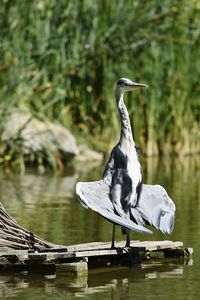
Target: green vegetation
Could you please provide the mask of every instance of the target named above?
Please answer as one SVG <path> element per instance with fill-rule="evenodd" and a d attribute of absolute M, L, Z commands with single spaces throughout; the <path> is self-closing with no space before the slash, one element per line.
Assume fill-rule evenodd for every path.
<path fill-rule="evenodd" d="M 200 26 L 199 21 L 200 5 L 198 0 L 166 0 L 162 1 L 156 0 L 147 1 L 137 0 L 106 1 L 88 0 L 81 1 L 49 0 L 20 0 L 16 1 L 2 0 L 0 8 L 0 30 L 1 34 L 0 53 L 0 108 L 1 112 L 0 125 L 2 131 L 5 116 L 17 107 L 30 111 L 34 116 L 38 114 L 43 115 L 72 129 L 79 138 L 86 137 L 92 141 L 94 135 L 99 142 L 98 149 L 105 149 L 117 138 L 119 129 L 118 114 L 115 104 L 113 92 L 114 83 L 120 77 L 128 77 L 136 81 L 148 83 L 151 88 L 145 92 L 138 92 L 134 95 L 128 95 L 127 103 L 134 128 L 136 140 L 146 154 L 173 152 L 181 154 L 198 152 L 199 140 L 198 132 L 200 103 L 200 87 L 199 83 L 200 73 L 199 61 L 200 47 Z"/>

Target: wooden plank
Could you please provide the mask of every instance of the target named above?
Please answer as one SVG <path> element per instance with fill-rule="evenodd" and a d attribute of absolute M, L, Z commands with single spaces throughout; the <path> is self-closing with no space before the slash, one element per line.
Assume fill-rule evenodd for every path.
<path fill-rule="evenodd" d="M 166 240 L 162 241 L 142 241 L 136 240 L 138 241 L 131 241 L 131 247 L 140 248 L 144 248 L 148 251 L 154 251 L 167 248 L 173 248 L 182 247 L 184 243 L 180 242 L 174 242 Z M 99 249 L 99 250 L 104 249 L 109 249 L 111 244 L 110 242 L 103 243 L 101 242 L 96 242 L 94 243 L 87 243 L 76 245 L 72 245 L 67 247 L 67 248 L 69 252 L 82 251 L 96 250 Z M 125 241 L 121 241 L 115 243 L 116 248 L 125 248 Z"/>
<path fill-rule="evenodd" d="M 87 243 L 72 245 L 68 246 L 67 248 L 69 252 L 85 250 L 86 249 L 94 249 L 98 248 L 101 249 L 106 247 L 110 247 L 108 246 L 112 244 L 109 242 L 90 242 L 92 243 Z"/>
<path fill-rule="evenodd" d="M 123 240 L 122 242 L 118 242 L 117 241 L 116 246 L 115 250 L 110 248 L 110 243 L 88 243 L 79 245 L 75 245 L 67 247 L 68 251 L 62 253 L 54 251 L 50 252 L 49 253 L 49 249 L 46 253 L 45 250 L 41 253 L 36 251 L 37 252 L 30 253 L 29 256 L 33 255 L 37 255 L 48 254 L 50 258 L 51 257 L 59 257 L 57 256 L 64 257 L 77 257 L 77 252 L 79 257 L 87 255 L 87 253 L 92 253 L 89 255 L 98 255 L 98 251 L 99 251 L 99 255 L 104 255 L 104 253 L 113 254 L 118 254 L 120 250 L 121 251 L 128 251 L 126 250 L 130 248 L 128 247 L 122 247 L 125 243 Z M 181 242 L 163 241 L 132 241 L 131 243 L 131 247 L 133 248 L 140 249 L 148 251 L 157 251 L 165 249 L 174 249 L 183 247 L 183 243 Z M 0 255 L 17 254 L 24 254 L 29 252 L 26 250 L 15 250 L 11 249 L 9 250 L 5 249 L 2 251 L 0 251 Z"/>
<path fill-rule="evenodd" d="M 121 249 L 120 251 L 116 249 L 96 249 L 98 250 L 89 251 L 87 250 L 79 252 L 80 251 L 75 252 L 75 257 L 79 258 L 84 257 L 92 257 L 90 256 L 94 257 L 95 256 L 100 257 L 110 255 L 116 255 L 123 254 L 127 254 L 127 251 L 125 249 Z"/>
<path fill-rule="evenodd" d="M 136 252 L 141 251 L 147 253 L 162 252 L 168 256 L 172 255 L 173 257 L 178 255 L 178 251 L 183 256 L 187 252 L 183 247 L 183 242 L 174 242 L 166 240 L 164 241 L 131 241 L 131 247 L 124 247 L 125 242 L 123 241 L 116 243 L 116 249 L 110 249 L 110 243 L 88 243 L 79 245 L 75 245 L 68 247 L 68 251 L 64 252 L 55 252 L 53 248 L 53 252 L 36 252 L 30 253 L 26 250 L 13 250 L 13 249 L 1 251 L 0 254 L 0 265 L 3 266 L 8 266 L 6 265 L 15 266 L 20 265 L 24 266 L 37 265 L 43 266 L 48 265 L 57 265 L 67 263 L 76 263 L 80 261 L 88 258 L 92 258 L 97 260 L 102 258 L 102 260 L 108 257 L 116 257 L 116 259 L 124 257 L 128 254 L 132 253 L 133 258 L 137 256 Z M 134 250 L 138 250 L 135 252 L 134 254 Z M 190 250 L 189 253 L 193 253 Z"/>
<path fill-rule="evenodd" d="M 66 253 L 55 254 L 54 256 L 56 255 L 62 258 L 73 257 L 79 258 L 84 257 L 99 256 L 99 257 L 107 255 L 113 255 L 124 254 L 131 249 L 128 247 L 119 247 L 125 242 L 118 242 L 120 243 L 116 243 L 116 248 L 114 249 L 108 248 L 108 243 L 90 243 L 82 245 L 82 247 L 77 246 L 77 245 L 68 247 L 68 252 Z M 160 251 L 168 249 L 174 249 L 179 248 L 183 246 L 182 242 L 160 241 L 153 242 L 145 241 L 143 242 L 135 241 L 131 243 L 131 247 L 134 249 L 135 247 L 137 250 L 148 251 Z M 110 242 L 109 245 L 110 247 Z"/>
<path fill-rule="evenodd" d="M 183 243 L 178 241 L 176 242 L 174 242 L 166 240 L 164 241 L 145 241 L 138 243 L 132 243 L 131 246 L 134 247 L 144 247 L 146 251 L 157 251 L 165 249 L 172 249 L 176 248 L 183 247 Z"/>
<path fill-rule="evenodd" d="M 99 249 L 110 248 L 111 246 L 111 242 L 92 242 L 90 243 L 86 243 L 74 245 L 67 246 L 68 251 L 79 251 L 87 249 L 87 250 L 91 249 Z M 126 243 L 126 241 L 118 241 L 120 242 L 116 242 L 115 245 L 117 247 L 124 247 Z M 135 240 L 134 243 L 136 243 L 140 242 L 139 240 Z"/>

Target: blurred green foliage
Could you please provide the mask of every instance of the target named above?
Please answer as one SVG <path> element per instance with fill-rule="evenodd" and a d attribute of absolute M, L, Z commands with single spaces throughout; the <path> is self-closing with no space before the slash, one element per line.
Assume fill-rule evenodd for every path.
<path fill-rule="evenodd" d="M 147 92 L 139 92 L 127 95 L 127 103 L 137 142 L 147 154 L 162 154 L 163 152 L 190 153 L 198 151 L 199 139 L 200 86 L 199 82 L 200 74 L 200 3 L 196 0 L 166 0 L 162 1 L 156 0 L 147 1 L 141 0 L 114 0 L 110 1 L 86 0 L 73 1 L 59 0 L 2 0 L 0 8 L 0 32 L 1 36 L 0 49 L 0 107 L 1 111 L 0 128 L 3 126 L 4 116 L 17 107 L 31 111 L 34 115 L 41 114 L 70 128 L 80 137 L 85 135 L 92 141 L 99 141 L 98 149 L 104 149 L 118 137 L 119 121 L 113 92 L 115 81 L 121 77 L 127 77 L 135 81 L 148 83 L 150 87 Z"/>

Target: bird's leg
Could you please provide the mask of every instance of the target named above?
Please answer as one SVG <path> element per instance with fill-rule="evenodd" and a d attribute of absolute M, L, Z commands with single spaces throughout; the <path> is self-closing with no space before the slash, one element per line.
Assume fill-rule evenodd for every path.
<path fill-rule="evenodd" d="M 130 232 L 131 231 L 127 230 L 127 236 L 126 243 L 125 247 L 130 247 Z"/>
<path fill-rule="evenodd" d="M 112 238 L 111 248 L 115 248 L 115 244 L 114 246 L 115 240 L 115 224 L 113 224 Z"/>

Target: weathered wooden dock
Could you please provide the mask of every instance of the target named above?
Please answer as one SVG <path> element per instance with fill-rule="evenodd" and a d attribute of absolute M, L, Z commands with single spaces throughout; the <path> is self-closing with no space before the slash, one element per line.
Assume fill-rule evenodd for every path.
<path fill-rule="evenodd" d="M 56 272 L 74 273 L 78 275 L 87 275 L 88 269 L 101 267 L 124 266 L 133 266 L 139 264 L 143 261 L 151 258 L 157 256 L 165 258 L 167 257 L 183 259 L 192 255 L 192 248 L 184 248 L 182 242 L 178 241 L 173 242 L 166 240 L 164 241 L 132 241 L 130 247 L 124 247 L 126 241 L 120 242 L 116 242 L 116 248 L 112 249 L 110 247 L 110 243 L 105 243 L 101 242 L 81 244 L 60 248 L 44 248 L 36 251 L 32 250 L 16 250 L 8 248 L 0 248 L 0 271 L 17 270 L 36 271 L 40 272 L 50 270 Z"/>

